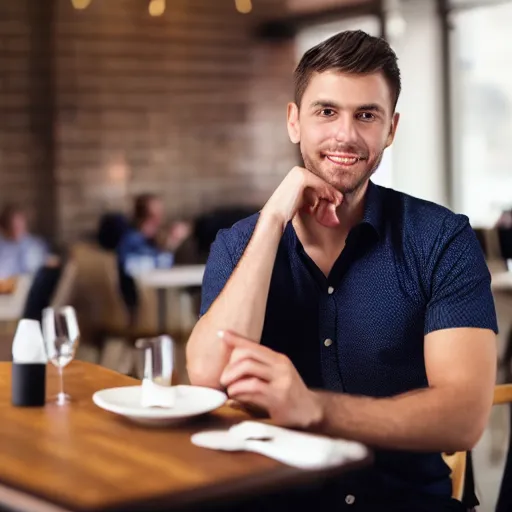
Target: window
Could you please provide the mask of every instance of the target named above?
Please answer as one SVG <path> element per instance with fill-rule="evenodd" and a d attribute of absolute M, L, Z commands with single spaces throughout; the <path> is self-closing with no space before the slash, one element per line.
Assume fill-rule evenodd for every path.
<path fill-rule="evenodd" d="M 489 227 L 495 223 L 502 211 L 512 207 L 512 67 L 512 33 L 509 26 L 512 15 L 512 1 L 454 11 L 451 15 L 453 30 L 451 35 L 452 73 L 453 165 L 454 205 L 456 210 L 468 215 L 473 226 Z M 463 4 L 460 0 L 453 5 Z"/>

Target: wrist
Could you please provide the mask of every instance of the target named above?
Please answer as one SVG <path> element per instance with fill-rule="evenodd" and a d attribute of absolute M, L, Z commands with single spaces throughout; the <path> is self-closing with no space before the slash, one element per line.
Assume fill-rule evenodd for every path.
<path fill-rule="evenodd" d="M 259 222 L 260 224 L 267 228 L 279 228 L 281 234 L 285 230 L 288 220 L 281 214 L 271 210 L 266 206 L 260 211 Z"/>
<path fill-rule="evenodd" d="M 310 391 L 311 395 L 311 401 L 312 403 L 307 425 L 306 428 L 313 431 L 321 431 L 323 425 L 325 421 L 326 407 L 324 396 L 321 392 L 315 391 Z"/>

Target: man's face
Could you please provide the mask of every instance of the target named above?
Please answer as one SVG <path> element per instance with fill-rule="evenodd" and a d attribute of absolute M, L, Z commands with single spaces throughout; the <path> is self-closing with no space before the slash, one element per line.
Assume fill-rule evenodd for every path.
<path fill-rule="evenodd" d="M 156 198 L 152 199 L 148 205 L 148 214 L 146 222 L 147 227 L 151 232 L 152 236 L 156 235 L 162 225 L 164 221 L 164 208 L 163 204 L 161 200 Z"/>
<path fill-rule="evenodd" d="M 19 240 L 23 238 L 27 233 L 27 222 L 24 214 L 20 212 L 13 215 L 11 221 L 11 235 L 14 240 Z"/>
<path fill-rule="evenodd" d="M 312 76 L 303 96 L 300 107 L 292 103 L 288 107 L 288 130 L 292 142 L 299 143 L 306 168 L 346 195 L 355 192 L 364 186 L 380 163 L 384 149 L 392 143 L 398 121 L 398 114 L 394 114 L 390 87 L 381 72 L 364 75 L 342 73 L 335 70 L 329 70 Z"/>

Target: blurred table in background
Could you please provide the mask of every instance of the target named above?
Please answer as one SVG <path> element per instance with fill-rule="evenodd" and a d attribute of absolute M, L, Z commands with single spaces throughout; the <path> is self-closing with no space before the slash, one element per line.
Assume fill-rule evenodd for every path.
<path fill-rule="evenodd" d="M 19 320 L 23 314 L 23 312 L 33 279 L 33 275 L 23 275 L 18 277 L 13 293 L 4 294 L 0 294 L 0 322 L 10 322 Z"/>
<path fill-rule="evenodd" d="M 201 287 L 206 265 L 177 265 L 169 269 L 156 269 L 145 272 L 138 276 L 137 280 L 140 287 L 151 288 L 157 290 L 158 304 L 158 328 L 163 334 L 169 325 L 174 325 L 179 332 L 184 332 L 192 326 L 186 324 L 188 323 L 192 314 L 190 296 L 186 292 L 186 288 Z M 174 300 L 171 310 L 172 322 L 167 318 L 169 310 L 169 299 Z M 174 293 L 174 297 L 170 296 Z"/>

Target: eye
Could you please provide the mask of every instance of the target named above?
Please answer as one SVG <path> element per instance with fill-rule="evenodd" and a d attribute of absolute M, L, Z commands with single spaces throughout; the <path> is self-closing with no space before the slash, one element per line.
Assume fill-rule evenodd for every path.
<path fill-rule="evenodd" d="M 375 115 L 369 112 L 362 112 L 357 115 L 358 119 L 362 120 L 367 122 L 375 120 Z"/>
<path fill-rule="evenodd" d="M 325 108 L 320 111 L 320 115 L 324 117 L 332 117 L 335 113 L 334 109 L 330 108 Z"/>

